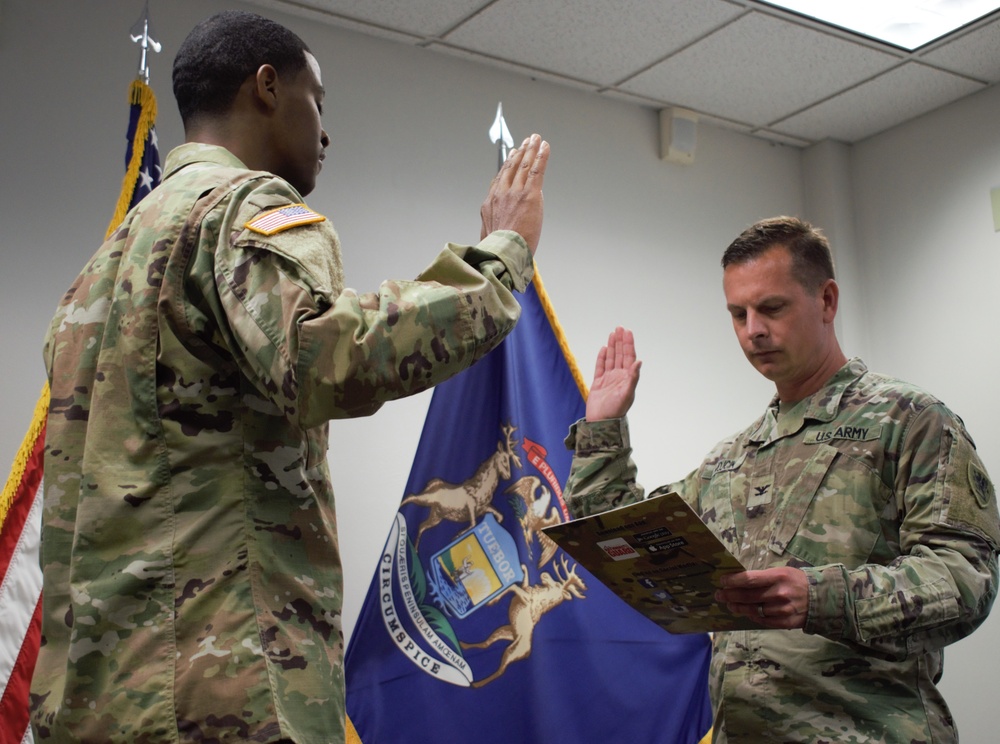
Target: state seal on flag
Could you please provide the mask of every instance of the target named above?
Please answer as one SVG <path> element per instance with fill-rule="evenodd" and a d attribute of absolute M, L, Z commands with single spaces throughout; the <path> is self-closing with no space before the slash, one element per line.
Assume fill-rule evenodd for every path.
<path fill-rule="evenodd" d="M 518 558 L 517 544 L 511 534 L 503 528 L 492 514 L 487 514 L 473 530 L 462 534 L 430 558 L 431 571 L 428 578 L 435 600 L 444 611 L 463 619 L 512 585 L 523 581 L 524 573 Z"/>

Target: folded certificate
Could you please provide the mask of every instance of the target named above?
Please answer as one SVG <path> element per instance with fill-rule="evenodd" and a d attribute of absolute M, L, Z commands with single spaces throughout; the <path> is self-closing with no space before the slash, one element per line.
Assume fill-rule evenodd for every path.
<path fill-rule="evenodd" d="M 544 532 L 575 560 L 630 605 L 672 633 L 685 633 L 760 628 L 751 618 L 733 614 L 714 599 L 722 575 L 747 570 L 678 494 L 653 492 L 646 500 L 599 514 L 544 528 Z"/>

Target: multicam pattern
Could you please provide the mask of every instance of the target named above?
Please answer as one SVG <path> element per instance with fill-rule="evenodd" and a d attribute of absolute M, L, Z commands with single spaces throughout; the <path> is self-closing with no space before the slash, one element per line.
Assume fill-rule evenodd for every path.
<path fill-rule="evenodd" d="M 817 393 L 786 410 L 774 402 L 759 420 L 732 439 L 720 443 L 699 468 L 671 488 L 681 493 L 749 569 L 793 565 L 805 570 L 811 586 L 805 631 L 738 631 L 715 634 L 711 678 L 716 742 L 867 742 L 904 743 L 957 741 L 956 726 L 935 684 L 942 670 L 942 647 L 969 634 L 985 620 L 997 592 L 1000 529 L 995 490 L 960 419 L 935 398 L 906 383 L 869 372 L 862 362 L 853 359 Z M 576 423 L 566 442 L 577 451 L 566 492 L 575 515 L 590 514 L 644 497 L 630 453 L 626 421 Z"/>
<path fill-rule="evenodd" d="M 519 307 L 509 289 L 523 290 L 532 275 L 531 254 L 515 233 L 494 233 L 476 247 L 449 246 L 416 281 L 388 282 L 371 295 L 343 288 L 338 238 L 327 220 L 262 235 L 244 228 L 257 214 L 302 200 L 287 183 L 268 174 L 250 171 L 222 148 L 187 144 L 169 154 L 165 181 L 131 213 L 93 258 L 61 301 L 45 344 L 51 391 L 45 470 L 43 643 L 32 688 L 34 733 L 37 741 L 165 742 L 256 741 L 336 742 L 344 740 L 342 582 L 333 498 L 326 458 L 328 419 L 373 413 L 383 402 L 422 391 L 471 365 L 500 342 L 517 321 Z"/>

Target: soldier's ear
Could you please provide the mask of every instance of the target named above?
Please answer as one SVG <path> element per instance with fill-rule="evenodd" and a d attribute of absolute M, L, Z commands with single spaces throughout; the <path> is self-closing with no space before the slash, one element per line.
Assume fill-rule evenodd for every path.
<path fill-rule="evenodd" d="M 257 71 L 254 77 L 254 84 L 253 88 L 255 97 L 267 111 L 272 111 L 278 106 L 278 96 L 280 84 L 279 77 L 274 67 L 269 64 L 264 64 Z"/>
<path fill-rule="evenodd" d="M 820 294 L 823 305 L 823 314 L 824 320 L 828 323 L 832 323 L 838 310 L 839 302 L 839 287 L 835 280 L 829 278 L 822 286 L 820 290 Z"/>

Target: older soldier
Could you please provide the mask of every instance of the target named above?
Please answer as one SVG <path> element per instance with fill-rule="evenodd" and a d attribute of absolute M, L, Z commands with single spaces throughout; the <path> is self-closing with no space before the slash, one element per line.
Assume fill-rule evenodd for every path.
<path fill-rule="evenodd" d="M 961 420 L 934 397 L 908 383 L 870 372 L 859 359 L 846 359 L 833 332 L 839 294 L 827 240 L 808 224 L 792 218 L 776 218 L 753 225 L 731 244 L 723 257 L 725 297 L 738 340 L 751 365 L 776 385 L 777 394 L 760 418 L 736 436 L 718 444 L 698 469 L 671 487 L 688 500 L 749 571 L 731 576 L 716 597 L 737 613 L 754 617 L 765 630 L 715 633 L 711 675 L 715 742 L 956 742 L 956 726 L 936 686 L 942 671 L 942 647 L 971 633 L 986 617 L 997 591 L 1000 526 L 994 489 Z M 566 442 L 576 450 L 567 492 L 575 515 L 591 514 L 644 498 L 631 459 L 626 414 L 632 404 L 640 369 L 631 333 L 618 327 L 599 354 L 585 420 L 575 423 Z"/>
<path fill-rule="evenodd" d="M 341 566 L 327 459 L 327 420 L 373 413 L 383 402 L 422 391 L 467 368 L 495 347 L 515 325 L 520 309 L 511 291 L 526 288 L 542 223 L 542 185 L 549 147 L 535 135 L 509 157 L 483 202 L 481 243 L 447 247 L 415 281 L 386 281 L 375 294 L 345 289 L 338 240 L 330 221 L 301 203 L 313 187 L 329 140 L 320 122 L 324 95 L 318 64 L 301 39 L 282 26 L 253 14 L 227 11 L 194 28 L 177 53 L 172 79 L 187 139 L 166 158 L 164 180 L 126 219 L 86 266 L 59 305 L 44 346 L 51 387 L 45 466 L 43 640 L 31 691 L 36 741 L 142 742 L 285 741 L 327 743 L 345 741 Z"/>

